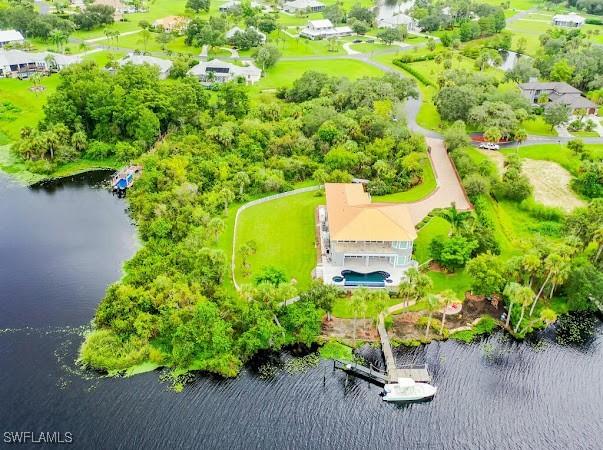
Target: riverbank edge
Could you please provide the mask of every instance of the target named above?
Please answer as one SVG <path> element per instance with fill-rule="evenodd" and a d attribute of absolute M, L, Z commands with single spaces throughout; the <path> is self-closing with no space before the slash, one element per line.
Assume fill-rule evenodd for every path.
<path fill-rule="evenodd" d="M 26 187 L 32 186 L 39 183 L 58 180 L 69 177 L 90 172 L 106 170 L 118 170 L 121 165 L 118 161 L 112 159 L 100 160 L 85 160 L 81 159 L 72 163 L 68 163 L 58 167 L 56 170 L 49 174 L 40 174 L 34 173 L 26 169 L 24 162 L 16 161 L 10 153 L 10 144 L 0 146 L 0 170 L 7 175 L 13 180 Z"/>

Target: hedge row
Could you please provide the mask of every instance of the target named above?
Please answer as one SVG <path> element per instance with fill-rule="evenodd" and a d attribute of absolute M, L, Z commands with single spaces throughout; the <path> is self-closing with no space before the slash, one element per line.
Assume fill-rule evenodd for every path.
<path fill-rule="evenodd" d="M 603 21 L 602 19 L 592 18 L 587 18 L 585 21 L 586 24 L 597 25 L 603 26 Z"/>
<path fill-rule="evenodd" d="M 398 60 L 394 60 L 393 63 L 401 68 L 410 74 L 414 77 L 425 86 L 435 86 L 433 82 L 417 71 L 408 64 L 402 62 Z"/>
<path fill-rule="evenodd" d="M 428 53 L 430 54 L 416 55 L 411 55 L 413 54 L 405 55 L 401 56 L 395 60 L 394 61 L 394 62 L 398 61 L 402 63 L 409 63 L 426 61 L 435 59 L 439 53 Z"/>

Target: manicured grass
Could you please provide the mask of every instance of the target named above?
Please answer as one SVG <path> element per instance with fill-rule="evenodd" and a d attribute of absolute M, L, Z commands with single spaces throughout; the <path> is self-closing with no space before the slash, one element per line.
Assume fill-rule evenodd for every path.
<path fill-rule="evenodd" d="M 422 183 L 406 191 L 391 194 L 382 196 L 375 196 L 372 198 L 376 201 L 389 202 L 413 202 L 426 197 L 436 189 L 436 181 L 432 165 L 428 157 L 423 164 L 423 171 L 424 177 Z"/>
<path fill-rule="evenodd" d="M 18 140 L 20 129 L 26 126 L 35 127 L 43 115 L 42 107 L 46 102 L 48 96 L 54 92 L 59 81 L 59 76 L 55 74 L 48 77 L 43 77 L 41 82 L 45 89 L 44 91 L 35 93 L 30 90 L 32 83 L 30 80 L 20 80 L 12 78 L 0 78 L 0 133 L 12 140 Z M 16 108 L 12 111 L 7 111 L 5 106 L 3 113 L 2 105 L 6 102 Z"/>
<path fill-rule="evenodd" d="M 294 38 L 278 30 L 270 34 L 268 38 L 269 42 L 277 46 L 283 57 L 313 56 L 318 55 L 324 56 L 341 55 L 345 54 L 342 44 L 346 41 L 339 39 L 332 47 L 328 40 L 311 40 L 301 37 Z"/>
<path fill-rule="evenodd" d="M 240 284 L 251 282 L 254 275 L 261 271 L 265 266 L 272 266 L 282 269 L 289 279 L 295 278 L 302 289 L 309 286 L 311 279 L 311 272 L 316 264 L 315 233 L 315 208 L 320 204 L 325 202 L 324 196 L 317 196 L 317 192 L 307 192 L 253 206 L 240 214 L 237 232 L 237 250 L 248 241 L 255 241 L 257 248 L 256 253 L 249 258 L 251 269 L 251 276 L 243 276 L 240 257 L 237 253 L 236 277 Z"/>
<path fill-rule="evenodd" d="M 553 129 L 551 129 L 551 126 L 545 122 L 542 116 L 536 116 L 534 119 L 523 121 L 522 126 L 526 131 L 528 135 L 556 136 L 557 136 L 557 132 Z"/>
<path fill-rule="evenodd" d="M 526 158 L 538 160 L 543 160 L 555 162 L 559 164 L 571 173 L 576 174 L 580 165 L 580 160 L 578 156 L 568 149 L 566 145 L 554 144 L 541 144 L 522 147 L 519 148 L 519 155 Z M 603 158 L 603 144 L 588 144 L 584 146 L 594 160 Z M 504 154 L 509 154 L 513 153 L 517 150 L 509 148 L 501 150 Z"/>
<path fill-rule="evenodd" d="M 354 319 L 354 306 L 350 297 L 343 298 L 338 298 L 335 302 L 334 301 L 332 315 L 339 318 Z M 372 298 L 361 302 L 358 308 L 357 319 L 366 318 L 371 318 L 376 319 L 379 313 L 379 305 Z M 402 300 L 398 298 L 389 298 L 386 303 L 387 307 L 400 303 Z"/>
<path fill-rule="evenodd" d="M 346 77 L 350 79 L 356 79 L 365 76 L 371 76 L 378 77 L 383 75 L 383 72 L 377 68 L 357 60 L 345 59 L 340 60 L 292 61 L 280 61 L 273 67 L 266 71 L 266 76 L 251 89 L 259 91 L 269 89 L 274 89 L 285 86 L 289 86 L 305 72 L 311 70 L 325 73 L 332 76 L 337 76 Z"/>
<path fill-rule="evenodd" d="M 471 283 L 471 279 L 464 269 L 453 273 L 434 272 L 432 271 L 427 273 L 433 282 L 433 287 L 432 291 L 435 293 L 441 292 L 445 290 L 450 289 L 454 291 L 459 299 L 463 299 L 466 291 L 470 290 Z"/>
<path fill-rule="evenodd" d="M 124 16 L 125 22 L 121 22 L 115 23 L 108 28 L 122 32 L 132 31 L 140 28 L 138 24 L 142 19 L 152 23 L 154 20 L 172 15 L 185 15 L 185 5 L 187 0 L 156 0 L 153 2 L 149 3 L 149 11 L 145 13 L 125 14 Z M 73 37 L 84 39 L 96 38 L 104 36 L 104 29 L 100 28 L 95 30 L 85 31 L 79 31 L 74 33 Z M 217 12 L 219 5 L 223 2 L 215 2 L 211 8 L 210 13 L 213 11 Z"/>
<path fill-rule="evenodd" d="M 599 135 L 597 132 L 591 131 L 574 131 L 570 132 L 573 136 L 580 137 L 599 137 Z"/>
<path fill-rule="evenodd" d="M 416 118 L 417 124 L 424 128 L 431 130 L 441 130 L 442 126 L 442 121 L 439 113 L 433 102 L 433 97 L 436 92 L 435 88 L 429 86 L 425 86 L 418 82 L 419 89 L 422 96 L 422 102 Z"/>
<path fill-rule="evenodd" d="M 117 61 L 122 58 L 126 53 L 122 51 L 102 51 L 100 52 L 92 53 L 85 56 L 83 59 L 87 61 L 93 61 L 100 67 L 105 67 L 107 63 L 111 60 Z"/>
<path fill-rule="evenodd" d="M 437 216 L 432 218 L 418 231 L 417 238 L 414 243 L 414 259 L 421 265 L 430 259 L 429 246 L 433 238 L 440 236 L 448 236 L 451 229 L 450 223 L 442 217 Z"/>

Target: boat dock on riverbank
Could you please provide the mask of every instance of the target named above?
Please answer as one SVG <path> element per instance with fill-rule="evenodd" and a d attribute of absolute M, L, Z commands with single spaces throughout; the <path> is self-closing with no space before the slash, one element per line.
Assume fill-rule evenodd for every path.
<path fill-rule="evenodd" d="M 111 184 L 113 192 L 119 195 L 125 194 L 126 190 L 133 185 L 135 178 L 139 175 L 142 170 L 142 166 L 129 166 L 118 171 L 112 178 Z"/>
<path fill-rule="evenodd" d="M 369 367 L 356 363 L 352 363 L 339 360 L 334 360 L 334 370 L 339 369 L 354 375 L 368 380 L 380 385 L 391 384 L 397 383 L 399 378 L 410 378 L 416 382 L 431 383 L 431 377 L 429 373 L 427 364 L 417 365 L 409 365 L 397 366 L 396 363 L 388 334 L 384 324 L 385 314 L 380 312 L 378 324 L 378 330 L 380 337 L 382 350 L 384 355 L 386 370 L 381 370 L 369 364 Z"/>

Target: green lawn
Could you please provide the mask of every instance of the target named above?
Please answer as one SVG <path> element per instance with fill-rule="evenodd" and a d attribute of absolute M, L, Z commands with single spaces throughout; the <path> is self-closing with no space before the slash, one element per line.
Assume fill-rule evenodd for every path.
<path fill-rule="evenodd" d="M 545 122 L 542 116 L 535 116 L 535 119 L 527 120 L 522 123 L 522 127 L 527 131 L 528 135 L 556 136 L 557 136 L 557 132 L 553 129 L 551 129 L 551 126 Z"/>
<path fill-rule="evenodd" d="M 349 297 L 345 297 L 343 298 L 339 298 L 334 302 L 332 314 L 336 317 L 347 319 L 354 319 L 354 305 Z M 357 316 L 358 319 L 365 318 L 371 318 L 376 319 L 380 311 L 379 310 L 378 302 L 376 302 L 372 299 L 361 301 L 358 310 L 359 312 Z M 399 298 L 389 298 L 386 303 L 388 307 L 402 302 Z"/>
<path fill-rule="evenodd" d="M 451 229 L 449 222 L 442 217 L 436 216 L 429 220 L 417 233 L 417 238 L 414 243 L 414 259 L 421 264 L 424 263 L 430 259 L 429 246 L 433 238 L 437 236 L 448 236 Z"/>
<path fill-rule="evenodd" d="M 43 115 L 42 108 L 48 97 L 54 92 L 59 81 L 59 75 L 50 75 L 52 76 L 42 78 L 42 84 L 45 88 L 44 92 L 35 93 L 30 90 L 32 86 L 32 82 L 28 80 L 20 80 L 12 78 L 0 78 L 0 145 L 8 143 L 8 140 L 18 140 L 20 129 L 26 126 L 36 126 Z"/>
<path fill-rule="evenodd" d="M 240 258 L 237 253 L 237 262 L 236 273 L 237 281 L 241 284 L 250 282 L 255 274 L 267 266 L 273 266 L 284 270 L 288 278 L 295 278 L 302 289 L 309 286 L 311 279 L 311 271 L 316 265 L 315 232 L 315 208 L 320 204 L 325 202 L 324 196 L 317 196 L 316 192 L 307 192 L 253 206 L 240 214 L 237 232 L 237 249 L 250 240 L 255 241 L 257 246 L 257 252 L 250 257 L 251 275 L 247 277 L 243 276 Z"/>
<path fill-rule="evenodd" d="M 554 144 L 541 144 L 522 147 L 519 148 L 519 155 L 526 158 L 538 160 L 543 160 L 555 162 L 559 164 L 573 174 L 577 173 L 580 164 L 580 160 L 578 156 L 568 149 L 566 145 Z M 587 144 L 585 147 L 593 159 L 603 159 L 603 144 Z M 514 153 L 516 149 L 503 149 L 502 152 L 506 154 Z"/>
<path fill-rule="evenodd" d="M 259 91 L 269 89 L 274 89 L 285 86 L 289 86 L 305 72 L 311 70 L 325 73 L 332 76 L 340 76 L 355 79 L 365 76 L 372 76 L 376 77 L 384 75 L 382 71 L 372 66 L 357 60 L 346 59 L 327 61 L 323 60 L 309 61 L 280 61 L 273 67 L 267 70 L 265 75 L 260 82 L 253 86 L 252 90 Z"/>
<path fill-rule="evenodd" d="M 470 290 L 471 282 L 470 276 L 462 269 L 454 273 L 432 272 L 434 271 L 428 272 L 429 277 L 433 280 L 433 292 L 437 293 L 449 289 L 454 291 L 459 299 L 463 299 L 466 291 Z"/>
<path fill-rule="evenodd" d="M 149 3 L 149 11 L 145 13 L 128 14 L 124 15 L 125 22 L 118 22 L 107 28 L 121 32 L 126 32 L 139 29 L 138 23 L 143 19 L 151 23 L 157 19 L 172 15 L 185 15 L 185 5 L 187 0 L 156 0 Z M 100 28 L 95 30 L 85 31 L 78 31 L 72 36 L 80 39 L 89 39 L 104 36 L 104 29 Z M 217 13 L 220 2 L 213 4 L 210 9 L 210 13 Z"/>
<path fill-rule="evenodd" d="M 429 159 L 426 159 L 423 164 L 423 171 L 424 177 L 422 183 L 406 191 L 391 194 L 382 196 L 375 196 L 372 198 L 376 201 L 389 202 L 413 202 L 424 198 L 433 192 L 436 188 L 436 181 L 432 165 Z"/>

